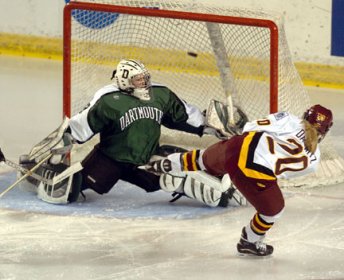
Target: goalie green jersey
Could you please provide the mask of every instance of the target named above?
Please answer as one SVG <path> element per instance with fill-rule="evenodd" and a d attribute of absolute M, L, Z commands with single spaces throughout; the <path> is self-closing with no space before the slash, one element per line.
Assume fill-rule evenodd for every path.
<path fill-rule="evenodd" d="M 144 101 L 120 91 L 112 84 L 101 89 L 97 92 L 87 108 L 70 119 L 70 126 L 73 137 L 80 142 L 85 142 L 99 132 L 100 138 L 99 149 L 108 157 L 116 161 L 132 163 L 139 165 L 147 163 L 151 156 L 156 152 L 159 145 L 159 140 L 161 132 L 161 125 L 165 125 L 172 128 L 174 124 L 186 124 L 195 127 L 199 127 L 203 125 L 204 119 L 202 114 L 199 109 L 181 100 L 168 88 L 163 86 L 153 85 L 151 91 L 151 99 L 148 101 Z"/>

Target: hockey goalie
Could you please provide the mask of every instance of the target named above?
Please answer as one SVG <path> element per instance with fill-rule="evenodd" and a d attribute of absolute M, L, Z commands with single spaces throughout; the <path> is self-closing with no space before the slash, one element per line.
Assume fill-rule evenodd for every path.
<path fill-rule="evenodd" d="M 60 127 L 59 127 L 47 137 L 32 148 L 29 154 L 20 156 L 20 165 L 16 165 L 12 162 L 12 166 L 18 169 L 18 178 L 28 173 L 33 168 L 38 166 L 35 171 L 30 173 L 21 185 L 26 189 L 37 192 L 38 198 L 46 202 L 56 204 L 64 204 L 73 202 L 78 199 L 80 192 L 86 188 L 82 186 L 84 174 L 84 168 L 82 162 L 77 162 L 70 166 L 68 156 L 74 144 L 80 143 L 72 137 L 69 118 L 65 118 Z M 245 204 L 244 198 L 239 194 L 231 183 L 228 175 L 222 178 L 211 176 L 205 172 L 190 173 L 189 175 L 181 174 L 166 174 L 160 170 L 160 172 L 147 167 L 149 163 L 143 167 L 138 165 L 137 172 L 150 176 L 158 177 L 159 189 L 171 193 L 174 198 L 170 201 L 175 201 L 180 197 L 185 196 L 199 201 L 211 207 L 225 207 L 232 201 L 232 205 L 241 205 Z M 216 113 L 214 106 L 224 106 L 217 102 L 212 101 L 208 109 L 213 113 L 208 113 L 206 121 L 208 125 L 208 118 L 212 119 L 207 127 L 208 131 L 211 127 L 218 126 L 216 133 L 223 138 L 230 134 L 223 124 L 219 124 L 221 114 Z M 161 159 L 172 153 L 185 150 L 179 147 L 163 145 L 159 147 L 156 153 L 151 159 L 152 162 L 158 158 Z M 99 163 L 99 170 L 108 165 Z M 218 119 L 212 114 L 216 114 L 220 117 Z M 223 129 L 223 133 L 218 132 Z"/>
<path fill-rule="evenodd" d="M 139 166 L 146 166 L 154 155 L 168 154 L 168 149 L 159 146 L 161 125 L 174 129 L 197 135 L 211 134 L 221 139 L 225 139 L 239 132 L 246 121 L 245 115 L 237 107 L 233 113 L 230 108 L 217 101 L 212 101 L 205 117 L 200 109 L 178 98 L 176 94 L 165 86 L 151 82 L 149 72 L 142 63 L 132 60 L 121 60 L 113 73 L 114 83 L 106 86 L 97 91 L 87 107 L 70 119 L 66 118 L 60 127 L 40 143 L 34 146 L 29 154 L 22 157 L 20 162 L 21 166 L 29 170 L 47 156 L 49 157 L 35 172 L 36 179 L 29 175 L 31 182 L 37 185 L 38 197 L 45 201 L 52 203 L 66 203 L 76 201 L 81 190 L 90 189 L 99 194 L 107 194 L 120 179 L 128 182 L 148 192 L 154 192 L 159 190 L 170 192 L 178 197 L 185 196 L 199 201 L 211 207 L 226 207 L 234 192 L 227 180 L 224 185 L 222 177 L 215 177 L 203 172 L 185 176 L 180 176 L 176 174 L 158 174 Z M 68 161 L 68 154 L 73 143 L 85 143 L 97 134 L 100 136 L 100 141 L 82 161 L 69 166 Z M 235 116 L 235 124 L 229 124 L 228 118 L 230 114 Z"/>

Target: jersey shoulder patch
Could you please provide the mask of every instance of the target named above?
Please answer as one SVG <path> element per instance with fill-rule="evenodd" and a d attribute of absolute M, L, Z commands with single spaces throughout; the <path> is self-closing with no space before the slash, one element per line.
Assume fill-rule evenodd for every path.
<path fill-rule="evenodd" d="M 273 113 L 274 118 L 278 121 L 290 115 L 289 114 L 288 112 L 279 112 L 274 114 Z"/>

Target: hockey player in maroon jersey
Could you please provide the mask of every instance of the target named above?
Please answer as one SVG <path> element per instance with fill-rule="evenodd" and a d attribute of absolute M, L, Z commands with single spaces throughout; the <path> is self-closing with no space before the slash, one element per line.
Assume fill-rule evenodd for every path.
<path fill-rule="evenodd" d="M 218 176 L 229 174 L 231 181 L 257 211 L 249 223 L 243 229 L 237 248 L 239 253 L 261 256 L 272 255 L 273 247 L 262 242 L 267 232 L 281 215 L 284 208 L 284 199 L 278 184 L 278 178 L 286 179 L 307 174 L 316 170 L 320 160 L 320 152 L 318 144 L 326 135 L 333 123 L 332 112 L 320 105 L 314 105 L 305 112 L 302 119 L 286 112 L 281 112 L 269 115 L 264 119 L 247 122 L 243 129 L 242 135 L 237 135 L 213 145 L 204 150 L 194 150 L 184 153 L 175 153 L 170 155 L 165 159 L 151 163 L 152 169 L 166 173 L 175 174 L 179 172 L 204 170 L 211 175 Z"/>

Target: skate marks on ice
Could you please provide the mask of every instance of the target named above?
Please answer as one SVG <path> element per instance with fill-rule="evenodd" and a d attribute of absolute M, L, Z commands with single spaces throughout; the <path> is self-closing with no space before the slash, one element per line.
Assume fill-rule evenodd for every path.
<path fill-rule="evenodd" d="M 219 215 L 207 216 L 197 219 L 174 219 L 164 218 L 124 219 L 90 216 L 75 216 L 53 215 L 5 209 L 0 211 L 0 233 L 5 233 L 0 240 L 1 259 L 0 274 L 5 279 L 104 279 L 126 279 L 212 279 L 216 280 L 231 279 L 273 280 L 308 279 L 344 279 L 343 259 L 344 247 L 344 239 L 343 235 L 344 223 L 343 185 L 327 187 L 330 193 L 342 199 L 327 198 L 326 193 L 319 190 L 311 191 L 318 196 L 310 195 L 299 191 L 286 199 L 286 210 L 280 221 L 274 226 L 266 241 L 275 247 L 274 255 L 270 258 L 253 258 L 239 257 L 236 252 L 236 244 L 240 236 L 241 228 L 255 212 L 251 207 L 242 207 Z"/>
<path fill-rule="evenodd" d="M 203 258 L 207 261 L 221 257 L 222 267 L 228 259 L 221 251 L 221 247 L 225 247 L 227 252 L 228 246 L 224 246 L 209 236 L 220 230 L 222 226 L 218 223 L 210 228 L 204 224 L 196 225 L 189 220 L 177 220 L 173 221 L 164 219 L 160 220 L 150 219 L 146 220 L 114 219 L 91 217 L 61 216 L 4 210 L 0 212 L 0 221 L 1 231 L 7 233 L 0 241 L 0 246 L 2 253 L 2 260 L 0 274 L 1 279 L 64 279 L 176 279 L 175 277 L 182 274 L 191 277 L 195 274 L 199 280 L 200 276 L 193 266 L 197 266 L 197 270 L 202 269 L 203 262 L 199 262 L 199 258 Z M 217 279 L 210 276 L 218 270 L 211 265 L 203 273 L 211 279 Z M 187 279 L 182 277 L 176 277 L 180 279 Z"/>
<path fill-rule="evenodd" d="M 297 261 L 292 264 L 293 269 L 297 277 L 289 279 L 344 279 L 344 187 L 344 183 L 333 186 L 320 187 L 310 190 L 304 190 L 295 191 L 291 199 L 286 200 L 286 207 L 283 215 L 271 234 L 271 243 L 275 244 L 276 252 L 273 257 L 282 259 L 294 257 Z"/>
<path fill-rule="evenodd" d="M 103 195 L 99 195 L 90 190 L 85 190 L 86 199 L 85 201 L 81 198 L 80 202 L 64 205 L 56 205 L 47 203 L 38 199 L 35 193 L 24 190 L 21 186 L 17 186 L 5 195 L 0 202 L 0 208 L 39 213 L 43 213 L 59 215 L 88 216 L 93 216 L 119 218 L 171 218 L 184 219 L 215 215 L 231 211 L 231 208 L 211 208 L 191 199 L 184 197 L 173 203 L 168 202 L 172 199 L 171 194 L 160 191 L 153 193 L 147 193 L 139 188 L 125 182 L 121 181 L 107 194 Z M 16 180 L 16 176 L 15 172 L 0 172 L 0 191 L 2 191 Z"/>

